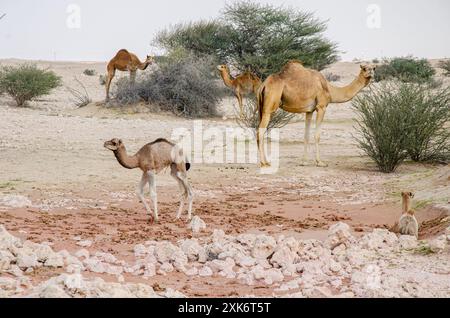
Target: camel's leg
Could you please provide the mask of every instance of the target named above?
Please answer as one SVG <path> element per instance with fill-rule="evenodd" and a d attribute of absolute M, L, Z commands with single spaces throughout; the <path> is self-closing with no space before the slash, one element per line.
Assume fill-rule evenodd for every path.
<path fill-rule="evenodd" d="M 239 88 L 236 88 L 235 94 L 238 101 L 239 106 L 240 110 L 240 117 L 243 117 L 243 99 L 242 94 Z"/>
<path fill-rule="evenodd" d="M 264 146 L 264 136 L 267 130 L 268 125 L 270 121 L 271 115 L 271 113 L 264 113 L 263 112 L 261 121 L 258 128 L 257 135 L 257 140 L 258 148 L 260 156 L 260 161 L 261 167 L 266 167 L 270 166 L 270 164 L 267 159 L 266 156 Z"/>
<path fill-rule="evenodd" d="M 109 67 L 106 81 L 106 97 L 105 101 L 108 102 L 110 97 L 109 98 L 110 86 L 111 82 L 115 75 L 115 69 Z"/>
<path fill-rule="evenodd" d="M 171 175 L 177 182 L 181 191 L 183 191 L 183 192 L 180 198 L 180 203 L 178 211 L 176 215 L 176 219 L 179 219 L 181 216 L 184 206 L 184 201 L 187 197 L 187 192 L 181 179 L 179 178 L 177 172 L 178 174 L 177 166 L 176 164 L 172 164 L 171 169 Z"/>
<path fill-rule="evenodd" d="M 132 85 L 134 85 L 136 80 L 136 72 L 137 74 L 136 70 L 132 70 L 131 72 L 130 70 L 130 81 Z"/>
<path fill-rule="evenodd" d="M 182 182 L 187 193 L 188 205 L 188 220 L 190 220 L 192 216 L 193 196 L 193 192 L 191 187 L 188 181 L 187 177 L 186 172 L 179 172 L 178 175 Z"/>
<path fill-rule="evenodd" d="M 144 193 L 144 188 L 148 181 L 148 177 L 146 173 L 143 173 L 142 177 L 137 190 L 137 194 L 139 199 L 143 204 L 147 212 L 148 212 L 150 216 L 150 218 L 152 214 L 150 209 L 148 205 L 145 200 Z"/>
<path fill-rule="evenodd" d="M 155 174 L 152 170 L 147 173 L 148 175 L 150 191 L 150 196 L 153 203 L 153 207 L 154 213 L 155 222 L 158 222 L 158 213 L 157 198 L 156 185 Z"/>
<path fill-rule="evenodd" d="M 320 141 L 321 127 L 324 117 L 325 113 L 325 107 L 321 106 L 320 105 L 317 109 L 316 125 L 315 138 L 316 158 L 316 165 L 319 167 L 325 167 L 328 165 L 321 161 L 320 156 L 319 145 Z"/>
<path fill-rule="evenodd" d="M 306 113 L 305 118 L 305 124 L 304 143 L 304 152 L 302 160 L 300 164 L 300 165 L 304 166 L 307 165 L 309 150 L 309 145 L 310 131 L 313 114 L 313 112 L 309 112 L 311 113 Z"/>

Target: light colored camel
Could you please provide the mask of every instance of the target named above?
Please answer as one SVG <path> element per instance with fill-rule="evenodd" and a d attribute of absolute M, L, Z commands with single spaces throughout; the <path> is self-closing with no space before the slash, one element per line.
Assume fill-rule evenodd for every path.
<path fill-rule="evenodd" d="M 269 76 L 259 88 L 257 96 L 259 110 L 260 120 L 259 128 L 257 132 L 257 139 L 261 165 L 262 167 L 271 165 L 266 158 L 263 139 L 272 114 L 280 107 L 284 110 L 291 113 L 306 113 L 305 122 L 305 130 L 304 153 L 302 165 L 306 164 L 308 157 L 308 150 L 310 130 L 313 113 L 317 111 L 315 136 L 316 156 L 316 165 L 322 167 L 327 165 L 320 160 L 319 146 L 321 130 L 321 126 L 325 113 L 327 107 L 329 103 L 344 103 L 350 100 L 359 92 L 370 83 L 371 79 L 374 75 L 375 66 L 361 65 L 361 69 L 359 75 L 348 85 L 344 87 L 336 87 L 330 84 L 320 72 L 310 69 L 304 67 L 300 61 L 289 61 L 279 73 Z"/>
<path fill-rule="evenodd" d="M 124 49 L 120 49 L 117 53 L 110 61 L 107 66 L 106 91 L 106 101 L 109 101 L 109 96 L 110 86 L 111 82 L 115 75 L 116 70 L 123 71 L 130 71 L 130 79 L 133 84 L 135 81 L 137 69 L 144 70 L 150 65 L 154 63 L 154 57 L 147 55 L 145 62 L 141 62 L 136 55 Z"/>
<path fill-rule="evenodd" d="M 242 118 L 243 112 L 243 96 L 253 93 L 256 95 L 259 87 L 262 83 L 258 76 L 248 71 L 241 74 L 233 78 L 230 74 L 229 68 L 225 65 L 220 65 L 216 67 L 219 71 L 225 85 L 233 90 L 238 101 L 240 109 L 240 115 Z"/>
<path fill-rule="evenodd" d="M 398 230 L 400 234 L 407 235 L 412 235 L 418 238 L 418 232 L 419 226 L 417 220 L 414 215 L 415 211 L 410 208 L 410 202 L 414 195 L 412 192 L 402 192 L 402 214 L 399 220 L 398 225 Z"/>
<path fill-rule="evenodd" d="M 144 146 L 133 156 L 128 156 L 124 143 L 119 139 L 115 138 L 104 143 L 104 147 L 113 151 L 116 158 L 123 167 L 129 169 L 140 168 L 143 172 L 141 180 L 138 187 L 137 195 L 151 217 L 151 211 L 144 198 L 144 187 L 149 182 L 150 194 L 153 203 L 154 217 L 155 221 L 158 221 L 157 195 L 156 188 L 155 175 L 167 167 L 171 167 L 171 175 L 178 183 L 183 194 L 180 200 L 180 205 L 175 219 L 180 219 L 184 204 L 184 200 L 188 198 L 188 219 L 191 219 L 193 199 L 193 192 L 187 178 L 187 171 L 191 168 L 181 148 L 165 139 L 161 138 L 154 141 Z"/>

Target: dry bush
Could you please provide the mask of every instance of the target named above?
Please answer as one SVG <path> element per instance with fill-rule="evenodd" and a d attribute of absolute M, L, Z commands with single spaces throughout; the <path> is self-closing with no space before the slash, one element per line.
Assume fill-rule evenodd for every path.
<path fill-rule="evenodd" d="M 159 106 L 160 109 L 172 112 L 177 115 L 187 117 L 203 117 L 212 115 L 220 99 L 223 94 L 223 90 L 214 77 L 215 73 L 211 72 L 212 65 L 212 61 L 209 57 L 198 58 L 200 57 L 187 56 L 163 65 L 158 69 L 132 84 L 128 79 L 123 78 L 117 82 L 117 88 L 114 93 L 114 97 L 117 102 L 122 105 L 133 104 L 141 101 Z"/>
<path fill-rule="evenodd" d="M 75 77 L 75 81 L 79 84 L 80 88 L 80 89 L 71 88 L 66 86 L 66 90 L 71 94 L 73 98 L 72 101 L 77 107 L 82 107 L 86 106 L 92 102 L 92 100 L 89 95 L 86 88 L 82 82 Z"/>

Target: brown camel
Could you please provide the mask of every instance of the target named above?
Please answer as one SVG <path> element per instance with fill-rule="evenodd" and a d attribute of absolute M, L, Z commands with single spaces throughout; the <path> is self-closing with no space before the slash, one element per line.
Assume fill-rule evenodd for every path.
<path fill-rule="evenodd" d="M 117 53 L 110 61 L 107 66 L 106 91 L 106 101 L 109 101 L 109 94 L 110 86 L 111 82 L 115 75 L 116 70 L 123 71 L 130 71 L 130 79 L 133 84 L 135 81 L 137 69 L 144 70 L 150 65 L 154 63 L 154 57 L 147 55 L 145 62 L 141 62 L 136 55 L 124 49 L 120 49 Z"/>
<path fill-rule="evenodd" d="M 257 139 L 261 165 L 262 167 L 271 165 L 266 158 L 263 139 L 272 114 L 280 107 L 287 112 L 296 113 L 306 113 L 305 124 L 305 134 L 304 153 L 302 165 L 306 164 L 308 153 L 309 138 L 311 123 L 314 111 L 317 111 L 315 136 L 316 156 L 316 162 L 317 166 L 327 166 L 320 160 L 319 148 L 321 125 L 325 114 L 326 108 L 329 103 L 343 103 L 349 101 L 359 92 L 370 83 L 370 81 L 374 74 L 375 67 L 371 66 L 361 65 L 361 69 L 359 74 L 353 82 L 344 87 L 336 87 L 330 84 L 320 72 L 310 69 L 304 67 L 300 61 L 289 61 L 279 73 L 269 76 L 260 87 L 257 95 L 260 118 L 259 128 L 257 132 Z"/>
<path fill-rule="evenodd" d="M 252 92 L 256 95 L 258 89 L 262 82 L 261 81 L 258 76 L 248 71 L 243 73 L 239 75 L 234 78 L 231 77 L 229 69 L 226 65 L 219 65 L 217 68 L 220 73 L 225 85 L 230 88 L 232 88 L 235 94 L 239 104 L 240 110 L 240 115 L 242 118 L 243 112 L 243 96 L 252 93 Z"/>
<path fill-rule="evenodd" d="M 181 148 L 165 139 L 161 138 L 154 141 L 144 146 L 133 156 L 128 156 L 124 143 L 119 139 L 115 138 L 104 143 L 104 147 L 113 151 L 116 158 L 123 167 L 129 169 L 140 168 L 143 172 L 137 193 L 138 197 L 151 217 L 151 211 L 144 198 L 144 187 L 148 181 L 150 189 L 150 194 L 153 204 L 154 214 L 154 218 L 157 223 L 158 219 L 157 195 L 156 190 L 155 175 L 167 167 L 171 167 L 171 175 L 178 183 L 183 192 L 176 218 L 179 219 L 183 210 L 184 204 L 184 200 L 188 198 L 188 219 L 191 219 L 191 215 L 193 199 L 192 189 L 187 178 L 187 171 L 191 168 Z"/>

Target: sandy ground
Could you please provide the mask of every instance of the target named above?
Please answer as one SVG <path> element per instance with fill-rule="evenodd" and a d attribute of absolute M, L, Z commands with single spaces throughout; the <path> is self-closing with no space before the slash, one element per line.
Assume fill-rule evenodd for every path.
<path fill-rule="evenodd" d="M 103 148 L 103 142 L 114 137 L 122 138 L 131 154 L 141 146 L 159 137 L 170 138 L 173 130 L 182 127 L 193 130 L 193 121 L 162 113 L 135 113 L 135 108 L 121 109 L 106 109 L 95 104 L 104 98 L 104 87 L 100 86 L 97 76 L 82 75 L 84 69 L 91 68 L 103 74 L 105 63 L 38 62 L 40 66 L 50 67 L 63 78 L 65 86 L 76 87 L 75 77 L 83 82 L 94 102 L 83 109 L 76 109 L 67 90 L 63 87 L 33 102 L 26 108 L 17 108 L 7 96 L 0 96 L 0 221 L 11 234 L 36 242 L 50 242 L 54 250 L 66 249 L 71 252 L 80 249 L 74 237 L 91 240 L 93 244 L 88 250 L 108 252 L 125 259 L 131 257 L 133 246 L 147 240 L 177 240 L 194 236 L 187 226 L 186 214 L 181 221 L 174 221 L 179 197 L 177 185 L 166 171 L 157 178 L 160 219 L 159 224 L 150 224 L 149 219 L 135 195 L 135 188 L 140 178 L 139 170 L 127 170 L 119 166 L 112 153 Z M 195 237 L 210 236 L 214 229 L 222 229 L 229 235 L 261 232 L 276 236 L 281 234 L 306 239 L 324 239 L 329 226 L 339 221 L 346 221 L 356 234 L 370 231 L 374 228 L 388 228 L 398 219 L 401 207 L 399 193 L 407 189 L 416 193 L 414 203 L 421 226 L 420 238 L 432 238 L 441 233 L 447 224 L 439 222 L 450 215 L 450 166 L 406 162 L 394 174 L 384 174 L 377 171 L 374 164 L 359 151 L 353 138 L 355 114 L 349 104 L 330 105 L 327 112 L 321 140 L 322 159 L 330 165 L 326 168 L 318 168 L 311 164 L 305 167 L 298 165 L 303 149 L 304 119 L 281 129 L 280 168 L 276 174 L 263 175 L 256 164 L 207 164 L 194 162 L 189 175 L 195 193 L 194 214 L 199 216 L 207 223 L 207 229 Z M 161 283 L 177 289 L 190 296 L 271 295 L 273 288 L 265 286 L 244 286 L 235 280 L 190 278 L 178 273 L 172 273 L 166 276 L 151 277 L 147 284 Z M 218 111 L 225 116 L 203 120 L 203 127 L 237 127 L 232 118 L 234 99 L 226 99 Z M 342 75 L 341 84 L 349 83 L 358 70 L 358 65 L 351 63 L 336 63 L 328 71 Z M 13 207 L 1 199 L 20 194 L 32 202 L 25 207 Z M 38 282 L 48 278 L 52 273 L 33 273 L 33 281 Z M 2 60 L 1 65 L 16 64 L 18 60 Z M 137 277 L 125 276 L 125 281 L 137 281 Z M 103 275 L 106 280 L 116 278 Z"/>

